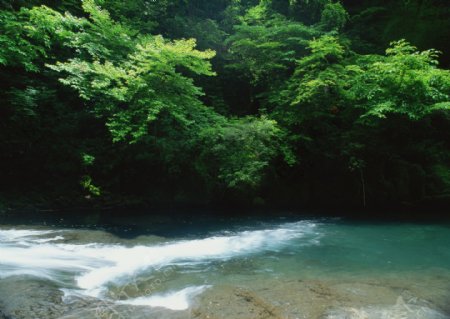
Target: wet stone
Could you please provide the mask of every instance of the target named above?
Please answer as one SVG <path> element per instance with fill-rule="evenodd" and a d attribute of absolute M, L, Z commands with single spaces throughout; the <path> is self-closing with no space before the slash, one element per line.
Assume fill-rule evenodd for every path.
<path fill-rule="evenodd" d="M 63 294 L 53 283 L 27 276 L 15 276 L 0 280 L 0 318 L 23 319 L 44 318 L 48 319 L 59 318 L 63 312 L 63 307 L 62 298 Z"/>
<path fill-rule="evenodd" d="M 5 315 L 2 311 L 1 309 L 0 312 L 0 319 L 13 319 L 10 317 Z"/>

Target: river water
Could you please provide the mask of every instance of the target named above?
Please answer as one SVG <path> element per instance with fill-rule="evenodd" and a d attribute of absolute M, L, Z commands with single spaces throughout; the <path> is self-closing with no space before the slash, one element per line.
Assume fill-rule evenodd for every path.
<path fill-rule="evenodd" d="M 216 218 L 205 223 L 192 221 L 188 218 L 164 218 L 156 223 L 124 219 L 113 227 L 94 220 L 89 223 L 61 222 L 30 222 L 26 225 L 6 219 L 0 227 L 0 318 L 198 318 L 224 318 L 241 319 L 260 318 L 391 318 L 395 319 L 424 318 L 450 318 L 450 224 L 426 224 L 353 222 L 339 219 L 321 219 L 290 217 L 266 218 Z"/>

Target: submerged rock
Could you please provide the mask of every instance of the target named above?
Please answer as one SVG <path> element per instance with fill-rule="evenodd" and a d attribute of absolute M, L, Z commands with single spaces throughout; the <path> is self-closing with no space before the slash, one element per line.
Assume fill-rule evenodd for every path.
<path fill-rule="evenodd" d="M 42 318 L 50 319 L 59 318 L 63 312 L 62 298 L 63 294 L 52 282 L 47 281 L 28 276 L 14 276 L 0 280 L 0 319 L 19 319 Z"/>
<path fill-rule="evenodd" d="M 144 306 L 138 306 L 120 305 L 113 301 L 109 301 L 83 296 L 68 296 L 64 297 L 64 294 L 53 282 L 29 276 L 14 276 L 0 280 L 0 319 L 114 319 L 186 319 L 191 318 L 189 310 L 185 311 L 173 311 L 162 308 L 156 308 Z"/>
<path fill-rule="evenodd" d="M 192 312 L 192 318 L 206 319 L 207 318 L 222 319 L 226 318 L 241 319 L 278 319 L 285 318 L 280 308 L 276 306 L 253 291 L 245 288 L 226 286 L 212 288 L 199 297 L 198 303 Z"/>
<path fill-rule="evenodd" d="M 216 286 L 210 289 L 198 298 L 198 303 L 194 306 L 193 318 L 204 319 L 208 318 L 221 319 L 267 319 L 296 318 L 319 319 L 441 319 L 450 319 L 440 307 L 416 296 L 408 290 L 406 285 L 401 286 L 392 282 L 382 282 L 371 280 L 364 282 L 332 280 L 326 281 L 314 280 L 281 280 L 268 283 L 261 282 L 250 287 Z"/>
<path fill-rule="evenodd" d="M 0 319 L 11 319 L 11 318 L 5 315 L 2 311 L 1 309 L 0 312 Z"/>
<path fill-rule="evenodd" d="M 424 306 L 408 303 L 404 301 L 403 297 L 399 296 L 397 300 L 396 304 L 392 306 L 373 306 L 360 308 L 348 307 L 331 311 L 326 318 L 329 319 L 381 319 L 390 318 L 413 319 L 449 319 L 449 316 Z"/>

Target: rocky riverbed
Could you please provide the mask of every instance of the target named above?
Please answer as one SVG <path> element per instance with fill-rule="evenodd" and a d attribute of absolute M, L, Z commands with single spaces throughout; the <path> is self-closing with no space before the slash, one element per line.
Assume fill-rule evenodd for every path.
<path fill-rule="evenodd" d="M 252 227 L 246 225 L 209 233 L 155 234 L 151 232 L 138 233 L 124 238 L 109 231 L 41 226 L 0 227 L 0 319 L 269 319 L 450 319 L 450 235 L 446 226 L 414 225 L 359 225 L 309 221 L 287 222 L 269 224 L 265 223 Z"/>
<path fill-rule="evenodd" d="M 382 319 L 386 318 L 423 319 L 441 319 L 450 318 L 450 307 L 447 297 L 450 290 L 450 278 L 437 275 L 433 277 L 424 278 L 424 283 L 407 282 L 403 280 L 373 279 L 361 281 L 323 280 L 285 280 L 255 283 L 252 287 L 243 286 L 220 285 L 208 289 L 196 298 L 188 310 L 174 311 L 159 307 L 133 306 L 120 304 L 116 301 L 110 301 L 73 295 L 65 297 L 63 292 L 52 282 L 25 276 L 18 276 L 0 280 L 0 319 L 29 319 L 34 318 L 57 319 L 143 318 L 162 318 L 185 319 L 191 318 L 212 319 L 278 319 L 295 318 L 318 319 Z M 424 284 L 434 288 L 427 291 L 423 289 Z"/>

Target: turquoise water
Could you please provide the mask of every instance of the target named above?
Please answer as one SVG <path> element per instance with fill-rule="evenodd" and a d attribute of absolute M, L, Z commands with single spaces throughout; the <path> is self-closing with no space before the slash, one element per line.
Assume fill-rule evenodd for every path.
<path fill-rule="evenodd" d="M 450 228 L 446 226 L 432 225 L 384 224 L 358 224 L 336 223 L 326 223 L 318 226 L 317 231 L 321 235 L 319 240 L 321 244 L 304 247 L 297 257 L 300 262 L 309 259 L 316 260 L 319 267 L 333 271 L 349 271 L 353 272 L 380 271 L 418 270 L 434 267 L 450 268 Z"/>
<path fill-rule="evenodd" d="M 24 282 L 38 280 L 52 284 L 62 295 L 61 300 L 55 302 L 55 318 L 113 318 L 247 318 L 450 318 L 450 224 L 422 224 L 353 222 L 337 219 L 297 219 L 290 217 L 266 219 L 250 218 L 229 220 L 222 218 L 196 223 L 186 220 L 140 223 L 138 228 L 103 225 L 88 228 L 70 227 L 60 224 L 31 226 L 11 224 L 0 226 L 0 311 L 2 306 L 1 286 L 8 284 L 12 279 Z M 3 304 L 5 311 L 14 311 Z"/>

